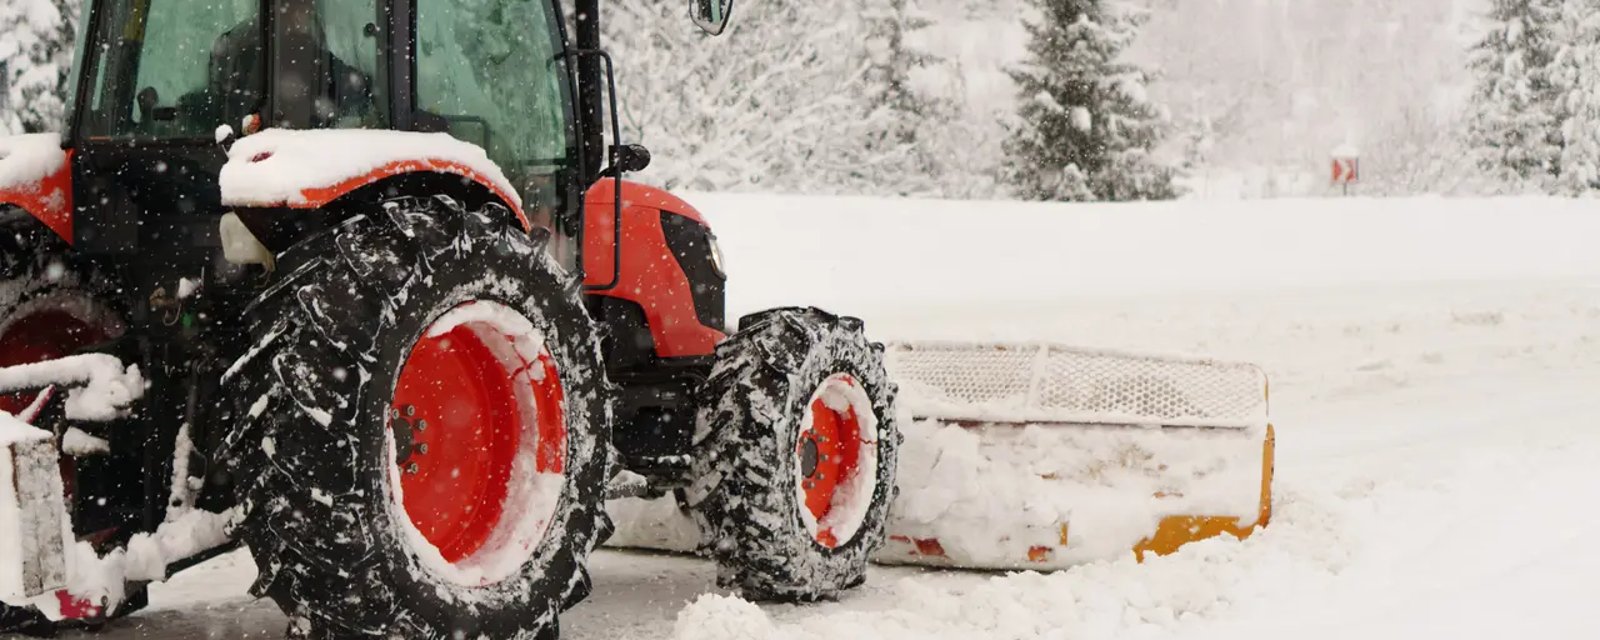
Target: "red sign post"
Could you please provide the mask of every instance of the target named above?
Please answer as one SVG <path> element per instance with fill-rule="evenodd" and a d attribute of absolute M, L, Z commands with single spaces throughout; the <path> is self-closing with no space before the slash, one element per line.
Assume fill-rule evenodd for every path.
<path fill-rule="evenodd" d="M 1333 185 L 1341 187 L 1345 195 L 1349 195 L 1350 187 L 1360 182 L 1359 153 L 1355 151 L 1353 147 L 1346 145 L 1336 150 L 1332 155 L 1332 163 L 1331 180 Z"/>

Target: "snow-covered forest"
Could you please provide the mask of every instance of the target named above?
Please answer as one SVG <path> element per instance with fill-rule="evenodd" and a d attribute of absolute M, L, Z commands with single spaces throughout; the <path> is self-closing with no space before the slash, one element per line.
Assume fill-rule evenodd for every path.
<path fill-rule="evenodd" d="M 678 19 L 678 4 L 668 0 L 612 20 L 613 49 L 626 49 L 620 71 L 630 131 L 651 147 L 672 147 L 644 177 L 668 184 L 706 189 L 1004 197 L 1019 196 L 1005 178 L 1006 141 L 1021 125 L 1015 71 L 1029 59 L 1028 22 L 1039 20 L 1038 4 L 1027 0 L 826 0 L 792 8 L 774 0 L 755 0 L 742 6 L 736 29 L 720 40 L 706 42 Z M 1489 0 L 1301 2 L 1254 0 L 1104 0 L 1093 4 L 1146 14 L 1123 58 L 1153 71 L 1147 94 L 1169 118 L 1159 156 L 1182 171 L 1179 181 L 1191 197 L 1270 197 L 1328 194 L 1328 153 L 1344 144 L 1363 150 L 1363 193 L 1389 195 L 1416 193 L 1465 194 L 1500 190 L 1467 155 L 1469 103 L 1476 83 L 1470 64 L 1472 47 L 1492 29 Z M 685 117 L 677 100 L 736 103 L 748 93 L 743 119 Z M 885 129 L 881 117 L 917 134 L 910 151 L 868 146 L 862 138 Z M 883 113 L 884 77 L 906 77 L 915 112 Z M 744 65 L 762 82 L 795 94 L 765 91 L 750 82 L 737 83 L 731 65 Z M 783 135 L 786 146 L 819 152 L 803 160 L 757 141 Z M 862 163 L 830 150 L 841 146 L 869 152 L 875 162 Z M 681 95 L 663 96 L 665 86 L 689 81 Z M 621 38 L 639 32 L 642 24 L 658 30 L 651 38 Z M 728 172 L 705 172 L 704 165 L 726 160 Z M 793 94 L 827 98 L 796 101 Z"/>
<path fill-rule="evenodd" d="M 626 136 L 651 148 L 657 161 L 640 179 L 681 189 L 929 196 L 964 198 L 1134 199 L 1175 194 L 1207 198 L 1303 196 L 1334 193 L 1327 176 L 1329 153 L 1337 147 L 1361 149 L 1362 181 L 1356 192 L 1371 195 L 1537 192 L 1582 194 L 1600 184 L 1600 99 L 1595 96 L 1600 29 L 1590 0 L 1299 0 L 745 0 L 732 29 L 720 39 L 703 36 L 684 17 L 683 0 L 642 0 L 606 6 L 607 45 L 617 57 Z M 1023 79 L 1053 72 L 1063 82 L 1097 71 L 1122 100 L 1137 96 L 1147 117 L 1137 169 L 1125 158 L 1106 174 L 1173 181 L 1171 190 L 1045 192 L 1019 175 L 1019 164 L 1045 162 L 1037 152 L 1085 143 L 1047 140 L 1029 152 L 1021 141 L 1053 112 L 1068 129 L 1121 117 L 1051 97 Z M 0 0 L 0 132 L 54 128 L 77 8 L 75 0 Z M 1042 68 L 1028 25 L 1067 34 L 1079 13 L 1100 31 L 1083 45 L 1107 58 L 1075 72 Z M 1066 167 L 1046 166 L 1056 182 Z"/>

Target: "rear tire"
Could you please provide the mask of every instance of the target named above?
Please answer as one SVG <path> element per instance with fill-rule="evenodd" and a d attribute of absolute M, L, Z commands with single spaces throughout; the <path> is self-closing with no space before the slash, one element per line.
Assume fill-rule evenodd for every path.
<path fill-rule="evenodd" d="M 531 236 L 511 227 L 505 210 L 491 206 L 490 215 L 465 212 L 450 199 L 401 199 L 301 243 L 279 259 L 285 274 L 247 313 L 256 344 L 224 378 L 235 404 L 234 429 L 225 448 L 237 471 L 239 498 L 247 513 L 240 530 L 260 569 L 253 593 L 273 598 L 290 618 L 290 638 L 546 638 L 558 632 L 557 614 L 588 594 L 587 558 L 608 526 L 602 507 L 611 411 L 596 333 L 578 298 L 578 285 L 545 254 L 542 231 Z M 461 489 L 456 501 L 423 494 Z M 457 411 L 470 395 L 481 413 Z M 397 404 L 402 396 L 422 398 L 403 411 Z M 488 433 L 499 446 L 480 446 Z M 547 418 L 560 422 L 547 434 Z"/>
<path fill-rule="evenodd" d="M 816 309 L 776 309 L 743 318 L 740 331 L 718 347 L 716 366 L 702 391 L 690 498 L 706 544 L 719 565 L 719 583 L 751 599 L 805 601 L 830 598 L 865 581 L 869 556 L 883 544 L 888 511 L 896 490 L 894 482 L 900 434 L 894 409 L 896 390 L 883 368 L 883 345 L 866 340 L 860 320 L 835 316 Z"/>
<path fill-rule="evenodd" d="M 43 226 L 29 221 L 0 223 L 0 366 L 22 364 L 66 356 L 121 336 L 126 328 L 126 312 L 122 310 L 119 298 L 121 291 L 115 279 L 97 265 L 74 254 L 68 245 Z M 17 410 L 26 398 L 0 395 L 0 409 Z"/>

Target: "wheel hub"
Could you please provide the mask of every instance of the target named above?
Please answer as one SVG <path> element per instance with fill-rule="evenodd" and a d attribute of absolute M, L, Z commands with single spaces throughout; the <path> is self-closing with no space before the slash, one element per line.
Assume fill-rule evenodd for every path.
<path fill-rule="evenodd" d="M 802 500 L 803 518 L 814 530 L 815 541 L 824 547 L 833 548 L 853 538 L 866 507 L 870 506 L 876 473 L 876 418 L 872 415 L 870 400 L 856 379 L 848 374 L 837 374 L 825 380 L 813 395 L 805 413 L 807 417 L 796 444 L 796 479 Z"/>
<path fill-rule="evenodd" d="M 449 312 L 419 339 L 403 365 L 388 415 L 396 477 L 402 497 L 401 506 L 409 522 L 447 564 L 459 564 L 508 546 L 526 546 L 521 551 L 531 554 L 528 513 L 545 518 L 533 523 L 542 528 L 555 508 L 552 497 L 530 489 L 544 477 L 564 474 L 566 430 L 559 373 L 550 351 L 540 345 L 529 324 L 525 329 L 508 328 L 489 321 L 451 321 Z M 492 303 L 468 303 L 457 310 L 484 305 L 510 311 Z"/>
<path fill-rule="evenodd" d="M 802 441 L 801 452 L 801 457 L 802 475 L 809 479 L 814 479 L 817 473 L 819 458 L 819 445 L 815 439 L 808 438 Z"/>

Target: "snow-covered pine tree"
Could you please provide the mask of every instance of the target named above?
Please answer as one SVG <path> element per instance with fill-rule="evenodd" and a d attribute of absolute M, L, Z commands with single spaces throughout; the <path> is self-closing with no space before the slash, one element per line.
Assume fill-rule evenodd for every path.
<path fill-rule="evenodd" d="M 1479 166 L 1493 179 L 1512 191 L 1547 191 L 1559 175 L 1561 154 L 1557 92 L 1550 78 L 1559 46 L 1560 0 L 1492 0 L 1488 33 L 1474 47 L 1469 64 L 1477 75 L 1477 87 L 1471 102 L 1470 138 Z"/>
<path fill-rule="evenodd" d="M 870 91 L 866 97 L 868 108 L 885 112 L 889 127 L 870 134 L 865 143 L 873 153 L 890 159 L 891 165 L 886 184 L 880 185 L 884 191 L 895 191 L 903 195 L 937 193 L 943 177 L 943 168 L 926 142 L 930 129 L 937 129 L 949 124 L 950 106 L 915 89 L 912 76 L 916 70 L 926 68 L 935 61 L 934 57 L 909 43 L 907 35 L 927 27 L 932 23 L 918 12 L 912 0 L 859 0 L 860 10 L 866 29 L 866 51 L 869 62 L 864 80 Z"/>
<path fill-rule="evenodd" d="M 1166 111 L 1151 102 L 1145 89 L 1153 74 L 1121 59 L 1144 14 L 1109 5 L 1110 0 L 1032 0 L 1042 19 L 1026 25 L 1030 38 L 1028 62 L 1009 72 L 1018 86 L 1020 123 L 1005 145 L 1008 177 L 1018 196 L 1026 199 L 1082 201 L 1097 200 L 1119 201 L 1175 198 L 1174 168 L 1152 155 L 1168 129 Z"/>
<path fill-rule="evenodd" d="M 1557 116 L 1559 120 L 1559 172 L 1555 187 L 1558 193 L 1577 196 L 1594 194 L 1600 190 L 1600 72 L 1600 6 L 1600 0 L 1566 0 L 1562 10 L 1561 47 L 1557 50 L 1550 80 L 1557 95 Z"/>
<path fill-rule="evenodd" d="M 0 99 L 0 134 L 56 130 L 60 128 L 64 110 L 66 81 L 72 64 L 74 39 L 80 11 L 80 0 L 0 0 L 0 68 L 5 75 L 0 81 L 7 94 Z"/>

